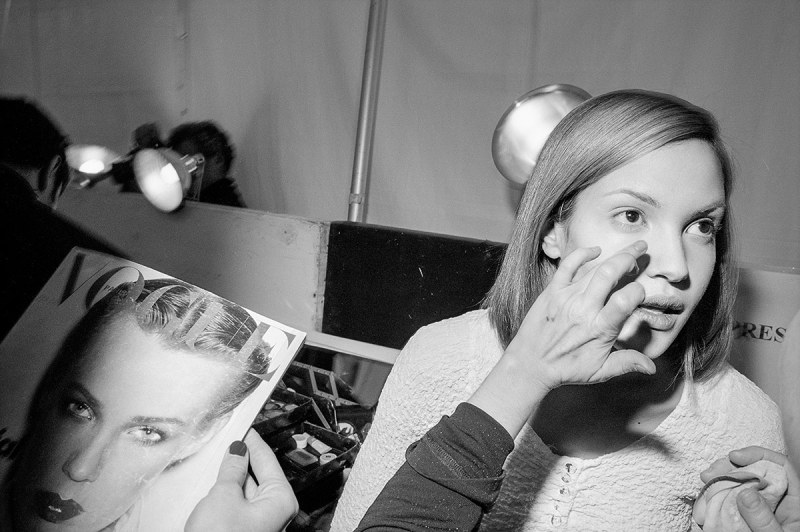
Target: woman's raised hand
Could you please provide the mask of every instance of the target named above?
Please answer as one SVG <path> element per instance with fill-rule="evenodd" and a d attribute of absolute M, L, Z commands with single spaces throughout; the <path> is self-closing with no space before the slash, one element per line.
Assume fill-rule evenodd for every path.
<path fill-rule="evenodd" d="M 563 259 L 549 284 L 532 305 L 514 338 L 497 364 L 468 402 L 482 409 L 500 423 L 514 437 L 549 391 L 561 385 L 597 383 L 628 372 L 655 373 L 655 363 L 643 354 L 633 350 L 614 350 L 613 346 L 624 323 L 645 297 L 644 289 L 637 281 L 629 282 L 615 291 L 625 277 L 638 272 L 637 259 L 648 249 L 645 241 L 638 241 L 595 265 L 589 264 L 601 254 L 600 248 L 579 248 Z"/>
<path fill-rule="evenodd" d="M 564 384 L 598 383 L 629 372 L 655 373 L 655 365 L 648 357 L 634 350 L 612 350 L 624 323 L 645 297 L 644 289 L 639 283 L 632 281 L 613 291 L 625 277 L 638 272 L 637 259 L 648 249 L 645 241 L 637 241 L 594 266 L 587 264 L 601 254 L 600 248 L 580 248 L 567 255 L 561 262 L 549 285 L 534 302 L 504 356 L 512 356 L 526 362 L 527 372 L 549 390 Z"/>

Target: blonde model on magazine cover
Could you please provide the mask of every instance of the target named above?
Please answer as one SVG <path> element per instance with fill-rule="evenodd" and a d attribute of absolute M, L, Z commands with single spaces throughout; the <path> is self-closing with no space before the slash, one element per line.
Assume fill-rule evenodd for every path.
<path fill-rule="evenodd" d="M 153 279 L 138 287 L 134 282 L 120 285 L 91 308 L 67 337 L 38 388 L 30 411 L 28 430 L 3 491 L 3 502 L 15 530 L 72 530 L 86 532 L 115 529 L 135 518 L 135 506 L 144 489 L 164 471 L 177 467 L 201 449 L 226 423 L 233 409 L 249 395 L 269 366 L 271 347 L 262 341 L 247 343 L 258 323 L 241 307 L 174 279 Z"/>
<path fill-rule="evenodd" d="M 482 530 L 686 530 L 692 528 L 692 505 L 704 483 L 699 474 L 734 449 L 754 445 L 785 452 L 777 405 L 727 363 L 736 285 L 730 207 L 732 169 L 715 120 L 709 113 L 674 97 L 645 91 L 616 91 L 587 100 L 568 114 L 550 135 L 527 185 L 504 261 L 483 309 L 425 327 L 406 344 L 385 385 L 370 434 L 358 456 L 332 523 L 332 532 L 353 531 L 386 483 L 404 462 L 406 448 L 467 399 L 502 420 L 503 408 L 490 408 L 502 393 L 474 393 L 487 376 L 504 375 L 497 388 L 532 387 L 525 420 L 504 465 L 505 477 L 495 504 L 481 519 Z"/>

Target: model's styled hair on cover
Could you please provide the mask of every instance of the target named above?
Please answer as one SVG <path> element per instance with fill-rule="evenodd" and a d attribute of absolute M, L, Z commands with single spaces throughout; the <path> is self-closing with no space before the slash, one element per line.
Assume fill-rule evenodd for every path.
<path fill-rule="evenodd" d="M 233 410 L 262 382 L 259 376 L 268 372 L 272 347 L 261 340 L 245 360 L 237 356 L 259 324 L 240 306 L 179 280 L 166 278 L 147 280 L 136 301 L 132 302 L 128 296 L 135 283 L 122 283 L 92 306 L 68 335 L 43 382 L 52 382 L 83 358 L 89 347 L 103 327 L 114 319 L 128 319 L 138 324 L 142 331 L 159 336 L 165 347 L 226 363 L 236 370 L 236 381 L 227 393 L 203 419 L 203 423 L 209 423 Z M 218 305 L 219 310 L 205 325 L 190 346 L 184 340 L 187 333 L 212 305 Z M 153 293 L 155 301 L 145 306 L 146 312 L 138 311 L 135 304 L 145 301 Z M 177 317 L 178 327 L 165 326 Z"/>
<path fill-rule="evenodd" d="M 508 345 L 534 301 L 547 285 L 558 264 L 544 254 L 541 245 L 544 237 L 556 222 L 566 222 L 570 219 L 577 194 L 603 177 L 635 159 L 671 143 L 695 139 L 708 142 L 717 156 L 721 169 L 726 202 L 725 218 L 716 239 L 716 265 L 707 290 L 676 342 L 681 342 L 685 348 L 683 371 L 691 378 L 702 380 L 713 375 L 723 366 L 730 348 L 732 315 L 737 283 L 737 272 L 733 259 L 730 213 L 730 197 L 732 185 L 732 167 L 729 155 L 721 140 L 717 123 L 710 113 L 673 96 L 646 91 L 622 90 L 594 97 L 575 108 L 557 125 L 544 146 L 520 203 L 511 239 L 496 281 L 484 301 L 484 308 L 488 308 L 491 321 L 503 346 Z"/>

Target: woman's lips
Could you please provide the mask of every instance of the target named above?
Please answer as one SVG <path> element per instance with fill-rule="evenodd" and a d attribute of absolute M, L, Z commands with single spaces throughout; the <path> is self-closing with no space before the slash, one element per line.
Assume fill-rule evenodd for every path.
<path fill-rule="evenodd" d="M 685 307 L 681 299 L 675 296 L 659 295 L 648 296 L 631 314 L 655 330 L 664 331 L 671 330 L 675 325 L 679 316 L 684 312 Z"/>
<path fill-rule="evenodd" d="M 56 524 L 63 522 L 79 515 L 84 512 L 83 508 L 76 502 L 70 499 L 64 500 L 56 493 L 45 491 L 38 491 L 35 496 L 34 507 L 35 512 L 41 518 L 49 522 Z"/>
<path fill-rule="evenodd" d="M 667 331 L 672 329 L 676 324 L 678 316 L 677 314 L 668 314 L 661 310 L 643 307 L 637 307 L 632 314 L 632 315 L 648 325 L 652 329 L 662 331 Z"/>

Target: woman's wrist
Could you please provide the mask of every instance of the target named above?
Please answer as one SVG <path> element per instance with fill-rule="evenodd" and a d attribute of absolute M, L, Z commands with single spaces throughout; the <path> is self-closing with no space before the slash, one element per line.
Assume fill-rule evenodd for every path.
<path fill-rule="evenodd" d="M 516 436 L 550 390 L 549 386 L 545 385 L 532 369 L 529 362 L 521 360 L 512 353 L 505 353 L 479 387 L 467 401 L 469 403 L 483 410 L 505 428 L 512 437 Z"/>

